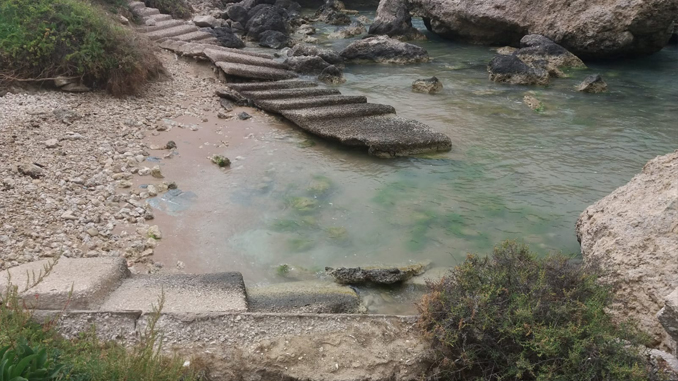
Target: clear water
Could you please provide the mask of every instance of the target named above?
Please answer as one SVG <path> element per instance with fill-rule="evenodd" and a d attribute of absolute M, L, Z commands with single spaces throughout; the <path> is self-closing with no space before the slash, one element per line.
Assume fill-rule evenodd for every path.
<path fill-rule="evenodd" d="M 252 284 L 282 281 L 277 265 L 286 264 L 313 272 L 328 266 L 348 266 L 432 261 L 434 266 L 452 266 L 462 260 L 468 252 L 487 254 L 495 244 L 507 239 L 523 240 L 539 253 L 554 251 L 579 254 L 574 226 L 578 216 L 585 208 L 630 180 L 650 158 L 678 149 L 678 48 L 668 48 L 653 56 L 635 60 L 590 64 L 588 70 L 569 71 L 569 78 L 553 79 L 549 87 L 525 87 L 490 83 L 485 66 L 495 53 L 490 48 L 453 43 L 429 35 L 429 41 L 417 43 L 427 49 L 433 61 L 416 65 L 354 65 L 346 67 L 347 82 L 339 87 L 344 94 L 366 95 L 370 102 L 393 105 L 401 116 L 420 121 L 452 137 L 453 151 L 435 156 L 382 160 L 317 139 L 291 127 L 279 127 L 257 137 L 259 143 L 240 164 L 235 162 L 228 178 L 209 182 L 219 189 L 218 198 L 210 198 L 209 217 L 191 228 L 214 253 L 203 259 L 210 270 L 241 270 Z M 587 74 L 600 73 L 609 84 L 610 92 L 596 95 L 578 93 L 574 88 Z M 444 92 L 434 95 L 411 93 L 411 83 L 417 78 L 436 76 L 443 82 Z M 521 102 L 526 93 L 537 97 L 546 106 L 542 112 L 534 112 Z M 340 49 L 351 40 L 329 40 L 324 36 L 334 28 L 321 27 L 320 44 Z"/>

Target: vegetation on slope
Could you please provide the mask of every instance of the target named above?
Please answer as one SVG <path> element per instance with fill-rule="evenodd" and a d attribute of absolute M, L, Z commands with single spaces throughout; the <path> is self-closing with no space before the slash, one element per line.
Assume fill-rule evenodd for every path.
<path fill-rule="evenodd" d="M 81 78 L 82 82 L 92 87 L 106 89 L 114 95 L 135 94 L 146 81 L 159 73 L 162 67 L 147 43 L 130 30 L 116 23 L 103 9 L 84 0 L 0 0 L 0 82 L 43 80 L 60 76 Z"/>
<path fill-rule="evenodd" d="M 420 323 L 440 356 L 440 378 L 447 380 L 655 380 L 664 377 L 650 369 L 648 356 L 639 349 L 647 339 L 631 322 L 616 325 L 604 311 L 612 302 L 610 290 L 598 283 L 594 272 L 559 255 L 542 258 L 535 257 L 526 246 L 509 241 L 495 248 L 493 255 L 487 258 L 480 258 L 472 255 L 440 282 L 429 285 L 431 290 L 420 306 L 421 318 Z"/>
<path fill-rule="evenodd" d="M 161 13 L 168 14 L 172 15 L 173 18 L 187 19 L 191 17 L 193 12 L 189 4 L 184 0 L 143 0 L 146 6 L 159 9 Z"/>

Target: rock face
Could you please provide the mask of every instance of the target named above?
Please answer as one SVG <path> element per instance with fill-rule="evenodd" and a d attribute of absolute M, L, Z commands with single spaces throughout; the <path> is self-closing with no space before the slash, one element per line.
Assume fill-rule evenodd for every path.
<path fill-rule="evenodd" d="M 571 53 L 566 49 L 543 36 L 539 35 L 527 35 L 520 40 L 521 48 L 512 53 L 530 66 L 545 68 L 552 77 L 560 77 L 564 76 L 560 69 L 565 68 L 585 68 L 586 66 L 578 57 Z"/>
<path fill-rule="evenodd" d="M 678 287 L 678 180 L 678 151 L 655 159 L 647 163 L 641 172 L 628 183 L 588 208 L 580 216 L 576 225 L 577 237 L 581 244 L 582 255 L 586 263 L 599 266 L 604 273 L 603 280 L 614 285 L 616 295 L 621 303 L 613 308 L 613 313 L 617 316 L 625 317 L 629 316 L 638 319 L 642 328 L 653 336 L 656 344 L 672 347 L 671 340 L 654 315 L 664 306 L 664 298 Z"/>
<path fill-rule="evenodd" d="M 549 74 L 547 70 L 541 68 L 529 66 L 515 55 L 497 55 L 492 59 L 488 65 L 489 79 L 495 82 L 514 84 L 531 85 L 546 85 L 549 81 Z"/>
<path fill-rule="evenodd" d="M 431 77 L 431 78 L 415 80 L 412 85 L 412 90 L 413 92 L 433 94 L 442 91 L 443 87 L 442 83 L 435 77 Z"/>
<path fill-rule="evenodd" d="M 422 40 L 427 38 L 421 32 L 412 26 L 411 17 L 406 0 L 381 0 L 377 9 L 377 15 L 374 21 L 369 28 L 369 34 L 378 35 L 385 35 L 402 40 Z"/>
<path fill-rule="evenodd" d="M 430 30 L 444 37 L 480 44 L 509 45 L 517 46 L 520 39 L 526 34 L 539 34 L 547 37 L 582 58 L 608 58 L 649 54 L 659 51 L 665 46 L 671 35 L 673 22 L 678 11 L 678 3 L 674 0 L 577 0 L 566 2 L 555 0 L 536 1 L 524 0 L 515 1 L 499 0 L 408 0 L 412 14 L 425 18 Z"/>
<path fill-rule="evenodd" d="M 602 78 L 599 74 L 595 74 L 587 77 L 584 80 L 577 88 L 578 91 L 590 93 L 599 93 L 607 91 L 608 86 L 606 82 Z"/>
<path fill-rule="evenodd" d="M 427 266 L 420 264 L 397 268 L 380 268 L 376 267 L 360 268 L 346 268 L 342 267 L 336 269 L 328 267 L 325 269 L 328 274 L 334 278 L 337 283 L 344 284 L 363 284 L 370 283 L 387 285 L 405 281 L 417 275 L 423 274 Z"/>
<path fill-rule="evenodd" d="M 672 338 L 674 341 L 678 341 L 678 288 L 665 298 L 665 305 L 657 314 L 657 318 L 666 331 Z"/>
<path fill-rule="evenodd" d="M 429 58 L 427 51 L 419 46 L 402 42 L 385 36 L 380 36 L 376 37 L 371 37 L 356 41 L 347 46 L 340 54 L 346 61 L 364 61 L 382 63 L 392 63 L 403 64 L 427 62 Z"/>

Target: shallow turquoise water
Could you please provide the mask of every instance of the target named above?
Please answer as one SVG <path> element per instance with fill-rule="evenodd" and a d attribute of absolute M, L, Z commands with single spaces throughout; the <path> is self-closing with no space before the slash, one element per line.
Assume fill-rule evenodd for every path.
<path fill-rule="evenodd" d="M 251 282 L 280 282 L 277 266 L 284 263 L 313 272 L 327 266 L 347 266 L 432 261 L 434 266 L 451 266 L 462 260 L 468 252 L 487 254 L 495 244 L 507 239 L 525 240 L 536 252 L 560 251 L 573 254 L 580 253 L 574 227 L 577 217 L 584 209 L 631 179 L 649 159 L 678 149 L 678 49 L 672 47 L 644 59 L 589 64 L 589 69 L 568 72 L 570 78 L 554 79 L 549 87 L 529 87 L 494 84 L 487 79 L 486 64 L 495 55 L 491 48 L 458 44 L 430 36 L 430 41 L 418 43 L 428 50 L 433 62 L 415 65 L 351 65 L 346 68 L 347 83 L 339 87 L 343 93 L 366 95 L 370 102 L 394 105 L 400 116 L 421 121 L 452 137 L 453 151 L 435 156 L 382 160 L 311 137 L 291 127 L 258 137 L 262 146 L 246 158 L 243 171 L 233 170 L 227 179 L 215 183 L 226 201 L 210 207 L 210 219 L 195 231 L 220 254 L 211 258 L 206 266 L 215 271 L 222 269 L 242 271 Z M 600 73 L 609 84 L 610 92 L 596 95 L 578 93 L 574 88 L 587 74 Z M 443 82 L 444 92 L 434 95 L 411 93 L 411 84 L 416 78 L 436 76 Z M 535 96 L 545 104 L 544 112 L 534 112 L 521 102 L 526 93 Z M 340 49 L 351 41 L 328 41 L 324 36 L 334 28 L 321 28 L 320 43 Z"/>

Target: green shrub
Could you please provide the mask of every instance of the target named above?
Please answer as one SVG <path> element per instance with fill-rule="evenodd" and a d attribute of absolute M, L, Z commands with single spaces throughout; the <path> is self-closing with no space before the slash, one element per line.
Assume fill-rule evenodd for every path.
<path fill-rule="evenodd" d="M 0 349 L 0 380 L 5 381 L 47 381 L 56 380 L 63 365 L 56 365 L 48 358 L 47 349 L 43 347 L 38 349 L 33 349 L 23 342 L 17 345 L 15 350 L 10 345 Z"/>
<path fill-rule="evenodd" d="M 104 88 L 116 96 L 137 93 L 146 81 L 159 73 L 162 67 L 147 43 L 130 30 L 114 22 L 103 9 L 84 0 L 0 0 L 0 82 L 10 82 L 16 80 L 42 80 L 59 76 L 77 77 L 91 87 Z"/>
<path fill-rule="evenodd" d="M 173 18 L 187 19 L 192 16 L 193 11 L 189 4 L 184 0 L 143 0 L 146 6 L 155 8 L 159 9 L 161 13 L 168 14 L 172 15 Z"/>
<path fill-rule="evenodd" d="M 430 291 L 420 305 L 421 318 L 420 323 L 440 357 L 440 378 L 447 380 L 649 380 L 660 377 L 649 370 L 647 356 L 639 351 L 638 346 L 648 340 L 629 322 L 616 326 L 604 311 L 611 301 L 609 289 L 597 283 L 595 274 L 561 255 L 556 255 L 541 259 L 534 256 L 526 246 L 509 241 L 495 248 L 492 257 L 482 258 L 471 255 L 440 282 L 429 285 Z"/>

